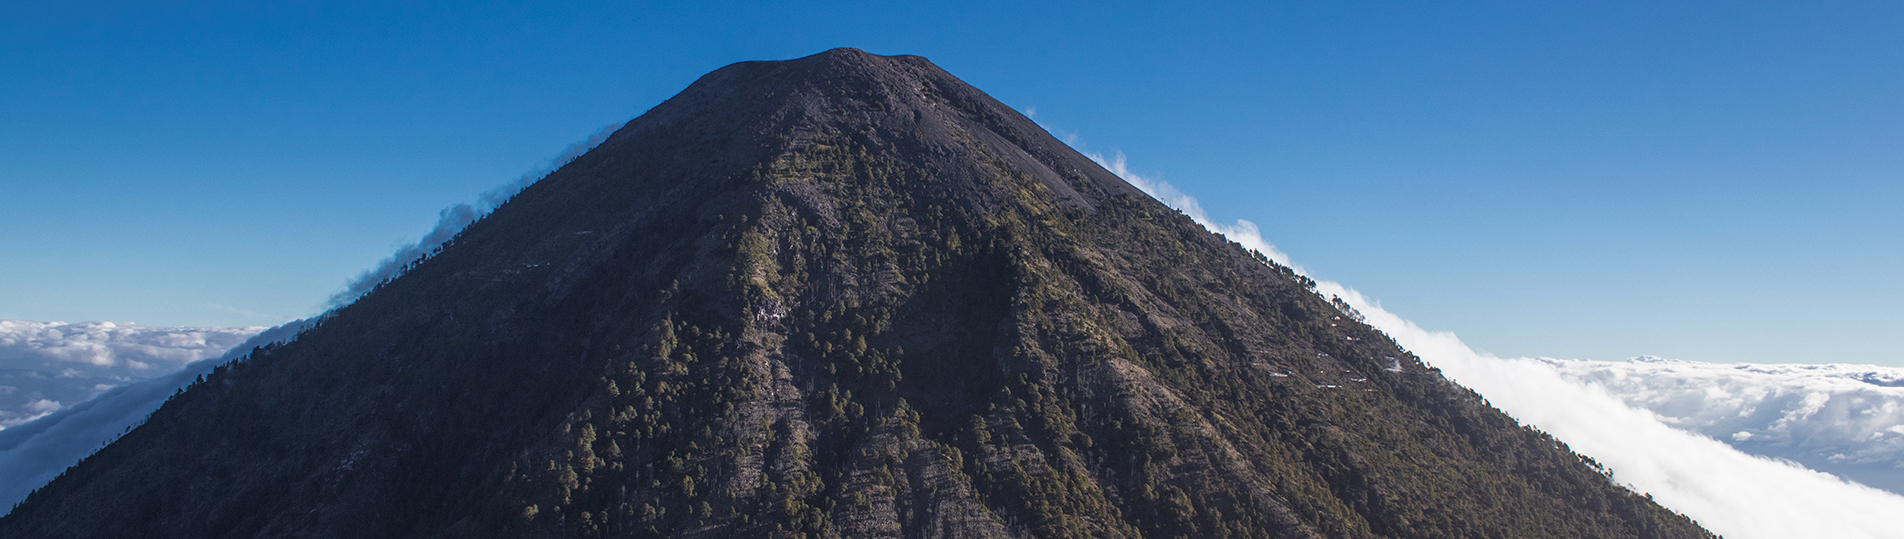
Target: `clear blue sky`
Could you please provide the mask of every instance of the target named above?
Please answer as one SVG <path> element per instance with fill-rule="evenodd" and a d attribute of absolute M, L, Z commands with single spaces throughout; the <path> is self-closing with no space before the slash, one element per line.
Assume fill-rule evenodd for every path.
<path fill-rule="evenodd" d="M 1497 354 L 1613 359 L 1642 354 L 1708 361 L 1904 363 L 1904 3 L 1551 2 L 1441 3 L 1240 2 L 1212 7 L 1101 2 L 1027 5 L 1021 2 L 756 4 L 317 2 L 81 2 L 0 4 L 0 318 L 186 325 L 268 324 L 312 314 L 353 276 L 430 229 L 439 210 L 519 177 L 604 126 L 629 120 L 711 70 L 734 61 L 799 57 L 837 46 L 924 56 L 1096 153 L 1126 153 L 1134 169 L 1196 196 L 1217 220 L 1247 219 L 1316 275 L 1356 287 L 1402 315 Z"/>

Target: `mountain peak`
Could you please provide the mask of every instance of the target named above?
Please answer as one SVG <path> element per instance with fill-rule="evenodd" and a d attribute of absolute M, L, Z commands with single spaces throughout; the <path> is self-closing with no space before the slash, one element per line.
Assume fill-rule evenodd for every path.
<path fill-rule="evenodd" d="M 797 69 L 815 64 L 872 66 L 886 65 L 890 62 L 897 61 L 925 62 L 923 57 L 911 55 L 897 55 L 889 56 L 872 54 L 860 49 L 851 47 L 839 47 L 811 55 L 806 57 L 778 62 Z"/>
<path fill-rule="evenodd" d="M 705 76 L 459 234 L 453 242 L 287 344 L 257 350 L 176 396 L 146 422 L 29 498 L 0 522 L 0 536 L 349 536 L 1182 537 L 1708 536 L 1694 524 L 1621 487 L 1550 437 L 1524 428 L 1314 293 L 1311 282 L 1194 224 L 1067 147 L 1020 114 L 920 58 L 838 49 L 795 60 L 733 64 Z"/>

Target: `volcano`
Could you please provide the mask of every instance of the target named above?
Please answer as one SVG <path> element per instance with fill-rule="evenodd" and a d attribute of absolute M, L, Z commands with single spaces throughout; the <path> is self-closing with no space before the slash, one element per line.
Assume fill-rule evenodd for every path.
<path fill-rule="evenodd" d="M 433 253 L 287 343 L 256 349 L 177 394 L 146 421 L 30 496 L 0 522 L 4 537 L 1712 537 L 1694 523 L 1615 483 L 1601 466 L 1503 414 L 1363 323 L 1349 306 L 1317 295 L 1312 281 L 1191 222 L 1063 144 L 1028 119 L 921 58 L 839 49 L 791 61 L 738 63 L 715 71 L 626 125 L 596 148 L 522 191 Z"/>

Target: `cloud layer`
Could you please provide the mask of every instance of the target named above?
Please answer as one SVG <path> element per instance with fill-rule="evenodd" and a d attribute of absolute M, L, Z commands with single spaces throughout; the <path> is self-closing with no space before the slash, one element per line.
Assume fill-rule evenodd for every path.
<path fill-rule="evenodd" d="M 301 320 L 260 332 L 252 331 L 248 339 L 219 351 L 212 357 L 191 362 L 163 376 L 109 388 L 90 400 L 52 410 L 36 420 L 0 432 L 0 507 L 8 511 L 31 492 L 48 482 L 72 465 L 140 423 L 176 392 L 216 366 L 230 361 L 259 346 L 292 338 L 314 320 Z M 204 328 L 152 328 L 157 329 L 208 329 Z"/>
<path fill-rule="evenodd" d="M 1563 376 L 1563 363 L 1552 360 L 1508 359 L 1477 353 L 1449 332 L 1430 332 L 1382 308 L 1378 303 L 1339 283 L 1317 280 L 1319 294 L 1340 297 L 1364 315 L 1370 323 L 1452 379 L 1484 395 L 1490 403 L 1520 421 L 1547 432 L 1613 470 L 1615 480 L 1636 491 L 1650 493 L 1664 506 L 1691 516 L 1707 528 L 1732 539 L 1808 537 L 1861 538 L 1897 538 L 1896 515 L 1904 514 L 1904 496 L 1857 484 L 1786 461 L 1751 455 L 1710 437 L 1669 425 L 1664 415 L 1633 407 L 1607 390 L 1618 385 L 1586 383 L 1595 367 L 1576 364 Z M 1166 204 L 1178 209 L 1200 224 L 1299 272 L 1303 270 L 1261 237 L 1253 223 L 1217 224 L 1188 196 L 1166 184 L 1130 173 L 1122 155 L 1109 160 L 1094 154 L 1093 159 Z M 1795 407 L 1773 406 L 1801 412 L 1790 422 L 1771 432 L 1802 436 L 1800 422 L 1816 420 L 1834 399 L 1809 392 Z M 1632 391 L 1635 402 L 1674 402 L 1662 396 L 1674 393 L 1643 382 L 1637 385 L 1653 389 Z M 1716 418 L 1719 412 L 1687 414 L 1688 421 Z M 1883 409 L 1846 405 L 1842 409 Z"/>
<path fill-rule="evenodd" d="M 108 322 L 62 323 L 0 320 L 0 428 L 14 427 L 126 383 L 172 373 L 188 363 L 217 356 L 267 328 L 263 327 L 160 327 Z"/>
<path fill-rule="evenodd" d="M 1711 437 L 1752 454 L 1795 461 L 1811 469 L 1824 471 L 1896 493 L 1904 493 L 1904 369 L 1864 365 L 1830 364 L 1715 364 L 1644 357 L 1626 361 L 1539 359 L 1570 381 L 1597 386 L 1629 405 L 1654 412 L 1666 424 Z"/>

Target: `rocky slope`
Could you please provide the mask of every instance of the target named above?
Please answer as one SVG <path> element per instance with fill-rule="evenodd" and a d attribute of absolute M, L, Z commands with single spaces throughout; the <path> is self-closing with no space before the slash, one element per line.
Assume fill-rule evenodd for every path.
<path fill-rule="evenodd" d="M 599 537 L 1709 537 L 1693 523 L 1615 485 L 1591 462 L 1497 412 L 1309 288 L 1310 282 L 1193 224 L 1061 144 L 1025 118 L 918 57 L 883 57 L 843 48 L 794 61 L 740 63 L 718 70 L 626 126 L 598 148 L 524 191 L 433 255 L 284 346 L 257 350 L 174 398 L 147 422 L 35 494 L 0 522 L 0 536 Z"/>

